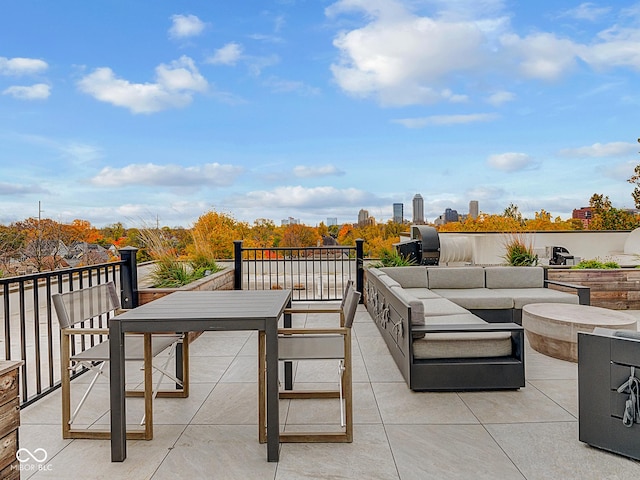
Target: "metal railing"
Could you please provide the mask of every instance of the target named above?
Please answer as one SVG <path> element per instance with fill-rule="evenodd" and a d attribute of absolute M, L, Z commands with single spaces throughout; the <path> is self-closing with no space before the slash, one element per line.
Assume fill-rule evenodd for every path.
<path fill-rule="evenodd" d="M 346 280 L 354 280 L 358 291 L 362 292 L 364 259 L 363 258 L 363 240 L 358 239 L 355 246 L 341 246 L 307 247 L 245 248 L 242 241 L 234 241 L 234 264 L 235 271 L 234 288 L 240 290 L 293 289 L 293 300 L 306 301 L 324 301 L 341 299 Z"/>
<path fill-rule="evenodd" d="M 4 354 L 2 360 L 20 360 L 24 362 L 20 369 L 20 389 L 21 407 L 27 406 L 60 386 L 60 333 L 51 298 L 52 294 L 64 292 L 113 281 L 119 286 L 123 308 L 130 308 L 137 305 L 137 282 L 135 248 L 123 248 L 121 252 L 121 260 L 115 262 L 6 278 L 0 278 L 0 300 L 2 304 L 2 323 L 0 339 L 0 349 Z"/>

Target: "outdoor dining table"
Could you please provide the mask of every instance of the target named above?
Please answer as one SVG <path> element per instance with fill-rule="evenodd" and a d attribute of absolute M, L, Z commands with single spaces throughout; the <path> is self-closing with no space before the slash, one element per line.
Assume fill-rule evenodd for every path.
<path fill-rule="evenodd" d="M 125 371 L 124 350 L 124 332 L 146 333 L 239 330 L 256 330 L 265 333 L 266 352 L 267 402 L 267 460 L 271 462 L 279 460 L 278 351 L 277 324 L 286 307 L 291 305 L 291 290 L 232 290 L 228 291 L 182 291 L 176 292 L 112 318 L 109 323 L 110 351 L 111 462 L 120 462 L 126 459 Z M 147 346 L 150 352 L 150 340 Z"/>

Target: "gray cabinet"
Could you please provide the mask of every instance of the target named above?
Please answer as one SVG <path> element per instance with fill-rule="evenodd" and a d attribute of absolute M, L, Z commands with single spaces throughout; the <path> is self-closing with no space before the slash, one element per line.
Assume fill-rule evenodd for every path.
<path fill-rule="evenodd" d="M 630 428 L 624 425 L 622 419 L 628 394 L 617 392 L 617 388 L 629 378 L 632 366 L 636 367 L 635 375 L 640 379 L 640 340 L 594 334 L 578 333 L 578 383 L 579 405 L 579 440 L 593 446 L 640 460 L 640 425 L 634 423 Z"/>

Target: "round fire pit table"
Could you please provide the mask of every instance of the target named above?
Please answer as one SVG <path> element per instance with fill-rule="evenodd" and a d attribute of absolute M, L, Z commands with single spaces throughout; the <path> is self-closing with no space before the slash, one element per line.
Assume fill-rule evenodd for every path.
<path fill-rule="evenodd" d="M 593 306 L 557 303 L 537 303 L 525 305 L 522 310 L 522 324 L 532 348 L 537 351 L 546 355 L 565 360 L 577 362 L 577 332 L 592 332 L 597 326 L 617 330 L 637 330 L 636 319 L 632 316 L 622 312 Z"/>

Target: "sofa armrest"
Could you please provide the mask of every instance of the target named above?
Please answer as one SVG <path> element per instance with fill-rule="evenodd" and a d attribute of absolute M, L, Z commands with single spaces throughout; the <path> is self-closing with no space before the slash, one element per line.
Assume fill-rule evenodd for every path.
<path fill-rule="evenodd" d="M 579 300 L 579 304 L 584 305 L 590 305 L 590 288 L 582 285 L 573 284 L 552 280 L 544 279 L 544 287 L 546 288 L 550 285 L 555 285 L 570 289 L 576 290 Z"/>

